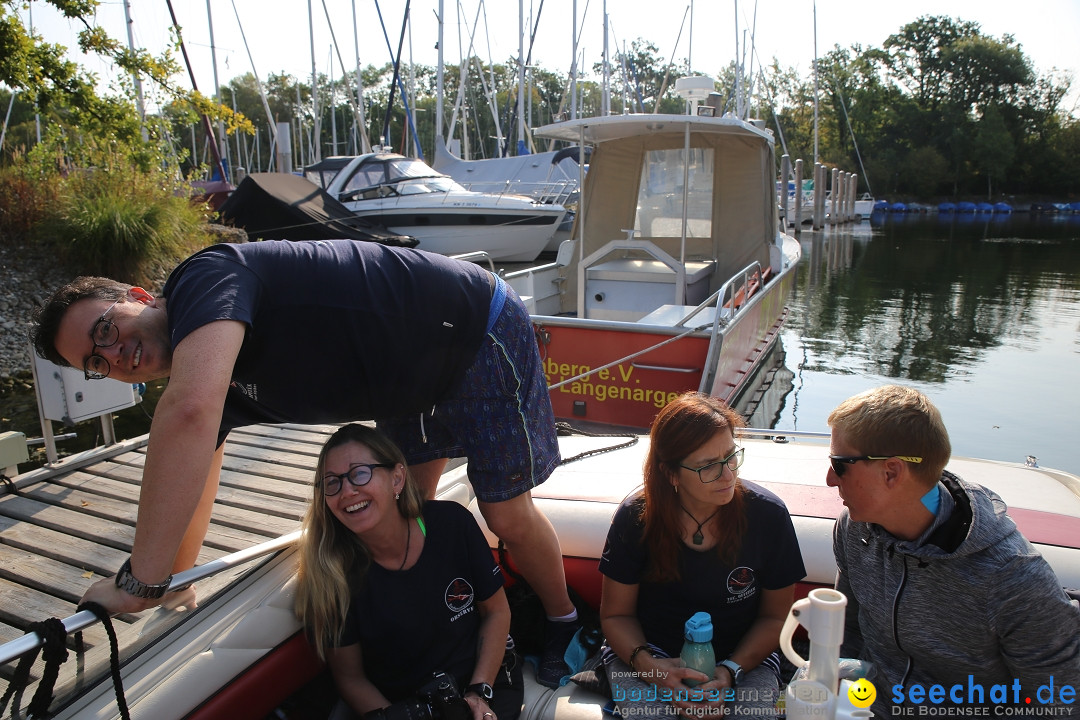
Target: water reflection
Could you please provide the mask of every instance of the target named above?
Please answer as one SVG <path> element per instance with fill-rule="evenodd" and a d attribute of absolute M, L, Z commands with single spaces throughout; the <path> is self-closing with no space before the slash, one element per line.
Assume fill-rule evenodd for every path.
<path fill-rule="evenodd" d="M 1073 382 L 1080 353 L 1080 225 L 1080 216 L 974 215 L 907 214 L 888 214 L 871 222 L 801 234 L 803 252 L 790 317 L 785 332 L 786 364 L 793 374 L 792 398 L 783 405 L 775 428 L 824 430 L 827 413 L 845 397 L 886 381 L 917 385 L 940 405 L 953 409 L 950 427 L 955 443 L 970 434 L 973 444 L 956 452 L 1023 462 L 1025 454 L 1047 454 L 1046 444 L 1055 444 L 1049 466 L 1080 472 L 1080 456 L 1073 448 L 1074 440 L 1056 442 L 1055 437 L 1074 425 L 1080 393 Z M 1018 428 L 1017 415 L 1035 411 L 1039 413 L 1026 424 L 1042 429 Z M 1034 393 L 1039 400 L 1030 408 L 1013 407 Z"/>
<path fill-rule="evenodd" d="M 1062 271 L 1075 265 L 1077 252 L 1067 238 L 1015 238 L 1012 220 L 969 222 L 959 215 L 952 223 L 904 220 L 885 224 L 871 233 L 854 229 L 835 229 L 812 236 L 793 304 L 802 315 L 803 335 L 814 340 L 822 367 L 844 358 L 837 367 L 840 372 L 866 371 L 885 376 L 923 382 L 942 381 L 953 373 L 965 373 L 980 360 L 982 352 L 1007 340 L 1029 338 L 1037 329 L 1034 324 L 1038 309 L 1042 309 L 1050 290 L 1077 290 L 1077 275 Z"/>

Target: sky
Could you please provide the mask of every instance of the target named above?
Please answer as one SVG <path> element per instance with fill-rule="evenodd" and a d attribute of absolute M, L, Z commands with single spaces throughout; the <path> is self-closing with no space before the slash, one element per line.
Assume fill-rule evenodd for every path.
<path fill-rule="evenodd" d="M 879 47 L 905 24 L 925 15 L 943 15 L 979 23 L 984 34 L 997 38 L 1011 33 L 1040 75 L 1055 70 L 1071 73 L 1075 85 L 1080 86 L 1080 0 L 1029 0 L 1021 5 L 1011 0 L 904 0 L 897 2 L 830 0 L 683 0 L 668 2 L 637 0 L 544 0 L 523 0 L 526 18 L 538 16 L 533 62 L 549 70 L 569 71 L 573 55 L 573 19 L 576 11 L 580 55 L 586 68 L 599 61 L 603 50 L 604 8 L 608 17 L 610 53 L 641 37 L 651 41 L 664 59 L 690 57 L 694 70 L 715 74 L 735 57 L 737 40 L 744 47 L 752 34 L 758 60 L 768 64 L 773 57 L 808 78 L 815 53 L 815 24 L 818 56 L 837 46 Z M 212 95 L 215 84 L 213 57 L 216 53 L 217 82 L 223 84 L 236 75 L 254 71 L 261 79 L 282 72 L 309 79 L 313 63 L 320 74 L 341 77 L 341 67 L 355 69 L 357 57 L 353 17 L 354 7 L 361 65 L 388 63 L 397 44 L 407 0 L 172 0 L 199 90 Z M 518 54 L 519 3 L 512 0 L 444 0 L 444 59 L 449 65 L 457 62 L 474 26 L 474 54 L 500 63 Z M 411 0 L 411 29 L 405 36 L 403 55 L 408 60 L 435 66 L 439 0 Z M 166 0 L 133 0 L 130 8 L 134 45 L 156 52 L 167 43 L 170 14 Z M 74 47 L 78 26 L 58 15 L 48 3 L 36 2 L 19 12 L 48 41 Z M 114 37 L 127 42 L 122 0 L 104 0 L 96 18 Z M 106 84 L 117 76 L 114 70 L 75 55 Z M 1074 88 L 1065 106 L 1080 116 L 1080 87 Z M 331 19 L 342 62 L 337 59 L 327 14 Z"/>

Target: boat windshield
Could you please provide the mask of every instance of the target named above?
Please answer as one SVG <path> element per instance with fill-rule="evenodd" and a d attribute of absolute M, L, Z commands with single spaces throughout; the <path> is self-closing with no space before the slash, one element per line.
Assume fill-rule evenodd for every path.
<path fill-rule="evenodd" d="M 688 169 L 684 160 L 685 154 L 683 148 L 648 151 L 645 156 L 640 177 L 634 228 L 640 237 L 682 237 L 684 202 L 686 206 L 686 237 L 712 237 L 713 183 L 713 148 L 691 148 Z M 684 192 L 684 182 L 689 188 L 689 192 Z"/>
<path fill-rule="evenodd" d="M 384 186 L 394 188 L 390 193 L 406 195 L 432 193 L 462 192 L 466 189 L 458 184 L 450 177 L 439 173 L 422 161 L 408 158 L 391 158 L 393 159 L 367 162 L 357 169 L 342 189 L 342 194 Z M 379 196 L 385 196 L 385 190 Z"/>

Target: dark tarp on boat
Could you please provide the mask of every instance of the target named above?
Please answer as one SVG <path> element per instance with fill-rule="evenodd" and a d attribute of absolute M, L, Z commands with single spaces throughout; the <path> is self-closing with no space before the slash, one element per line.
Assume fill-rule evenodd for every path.
<path fill-rule="evenodd" d="M 220 212 L 222 224 L 243 228 L 252 239 L 309 240 L 344 238 L 414 248 L 419 242 L 413 237 L 396 234 L 379 225 L 357 217 L 342 204 L 315 184 L 302 177 L 284 173 L 253 173 L 246 177 L 221 207 Z"/>

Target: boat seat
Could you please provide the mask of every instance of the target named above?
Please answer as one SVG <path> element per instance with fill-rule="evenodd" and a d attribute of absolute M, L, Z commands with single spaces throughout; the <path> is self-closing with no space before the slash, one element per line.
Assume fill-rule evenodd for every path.
<path fill-rule="evenodd" d="M 602 708 L 609 701 L 605 696 L 583 688 L 572 682 L 556 689 L 549 688 L 538 683 L 535 678 L 535 669 L 531 663 L 526 663 L 523 674 L 525 681 L 524 704 L 519 720 L 601 720 L 605 717 Z"/>
<path fill-rule="evenodd" d="M 672 327 L 692 312 L 697 307 L 692 305 L 686 305 L 664 304 L 636 321 L 639 324 Z M 716 307 L 714 305 L 705 308 L 684 325 L 688 328 L 695 327 L 702 325 L 712 325 L 715 319 Z M 724 315 L 728 316 L 731 314 L 729 308 L 724 308 Z"/>

